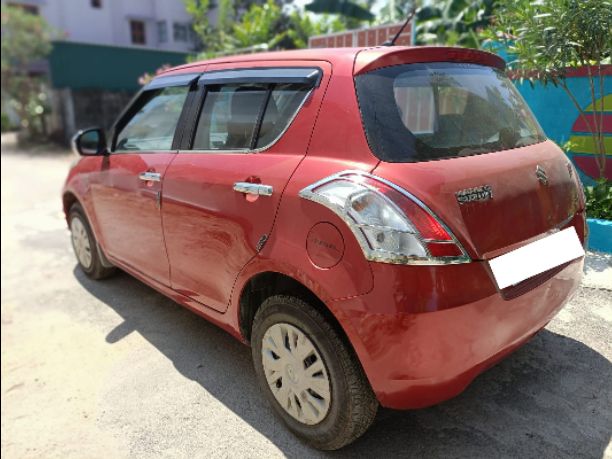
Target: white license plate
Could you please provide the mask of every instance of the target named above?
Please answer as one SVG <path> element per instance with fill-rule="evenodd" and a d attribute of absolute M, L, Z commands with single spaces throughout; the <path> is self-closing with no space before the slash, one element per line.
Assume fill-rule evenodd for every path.
<path fill-rule="evenodd" d="M 519 248 L 489 261 L 489 264 L 499 288 L 503 289 L 548 270 L 585 255 L 584 250 L 577 235 L 574 227 L 570 227 Z"/>

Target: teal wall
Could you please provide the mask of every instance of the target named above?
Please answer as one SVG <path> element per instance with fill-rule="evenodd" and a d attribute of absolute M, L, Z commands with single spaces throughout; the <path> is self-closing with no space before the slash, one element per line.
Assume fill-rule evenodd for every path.
<path fill-rule="evenodd" d="M 187 53 L 182 53 L 134 48 L 119 47 L 57 41 L 53 43 L 53 49 L 49 59 L 52 87 L 57 88 L 118 90 L 134 91 L 139 89 L 138 78 L 146 72 L 153 73 L 160 67 L 165 64 L 173 66 L 185 63 L 187 58 Z"/>
<path fill-rule="evenodd" d="M 515 81 L 517 88 L 527 102 L 548 137 L 562 146 L 569 141 L 576 145 L 569 154 L 577 168 L 583 182 L 587 185 L 591 185 L 598 174 L 589 132 L 574 126 L 579 117 L 579 112 L 565 91 L 560 87 L 549 84 L 545 86 L 538 82 L 532 85 L 527 81 Z M 610 128 L 612 117 L 609 105 L 609 99 L 612 92 L 612 78 L 609 74 L 604 77 L 603 94 L 597 84 L 595 90 L 596 100 L 607 95 L 607 100 L 604 117 L 604 136 L 607 154 L 606 170 L 605 175 L 608 180 L 612 180 L 612 151 L 608 151 L 612 138 Z M 567 85 L 583 109 L 589 107 L 592 103 L 588 76 L 571 76 L 567 78 Z"/>

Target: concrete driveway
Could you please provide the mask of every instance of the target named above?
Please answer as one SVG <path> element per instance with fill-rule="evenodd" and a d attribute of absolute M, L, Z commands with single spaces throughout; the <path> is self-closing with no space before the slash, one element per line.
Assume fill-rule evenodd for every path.
<path fill-rule="evenodd" d="M 76 269 L 61 209 L 59 192 L 72 156 L 3 152 L 1 163 L 2 206 L 2 307 L 1 445 L 3 458 L 228 457 L 487 457 L 589 458 L 612 457 L 612 266 L 611 258 L 590 254 L 587 282 L 567 307 L 545 329 L 519 351 L 478 378 L 460 397 L 439 406 L 412 412 L 381 411 L 371 430 L 353 445 L 336 453 L 322 454 L 297 441 L 274 417 L 255 384 L 249 349 L 210 324 L 125 274 L 100 282 L 90 281 Z"/>

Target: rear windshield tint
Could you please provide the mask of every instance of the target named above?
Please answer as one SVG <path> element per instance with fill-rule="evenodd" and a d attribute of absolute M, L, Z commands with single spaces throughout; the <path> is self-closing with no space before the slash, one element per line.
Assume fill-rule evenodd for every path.
<path fill-rule="evenodd" d="M 429 63 L 400 65 L 379 69 L 356 77 L 356 86 L 363 122 L 371 149 L 381 160 L 389 162 L 416 162 L 474 155 L 520 147 L 543 141 L 545 137 L 538 123 L 515 87 L 503 73 L 493 68 L 473 64 L 453 63 Z"/>

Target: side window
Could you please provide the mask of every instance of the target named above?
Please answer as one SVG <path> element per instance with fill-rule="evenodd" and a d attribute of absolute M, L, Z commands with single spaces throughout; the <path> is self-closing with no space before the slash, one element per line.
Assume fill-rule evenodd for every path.
<path fill-rule="evenodd" d="M 289 84 L 242 84 L 212 85 L 207 87 L 207 92 L 198 123 L 193 146 L 193 150 L 247 150 L 269 146 L 284 131 L 293 119 L 302 103 L 309 92 L 309 88 L 301 84 L 287 83 Z"/>
<path fill-rule="evenodd" d="M 137 111 L 123 127 L 117 136 L 115 150 L 139 151 L 144 150 L 170 150 L 178 121 L 189 89 L 186 85 L 176 87 L 169 87 L 145 92 L 138 102 Z"/>
<path fill-rule="evenodd" d="M 250 148 L 257 122 L 267 95 L 267 87 L 263 85 L 229 85 L 225 86 L 212 86 L 207 89 L 207 93 L 198 123 L 193 148 L 200 150 L 222 150 L 245 149 Z"/>

